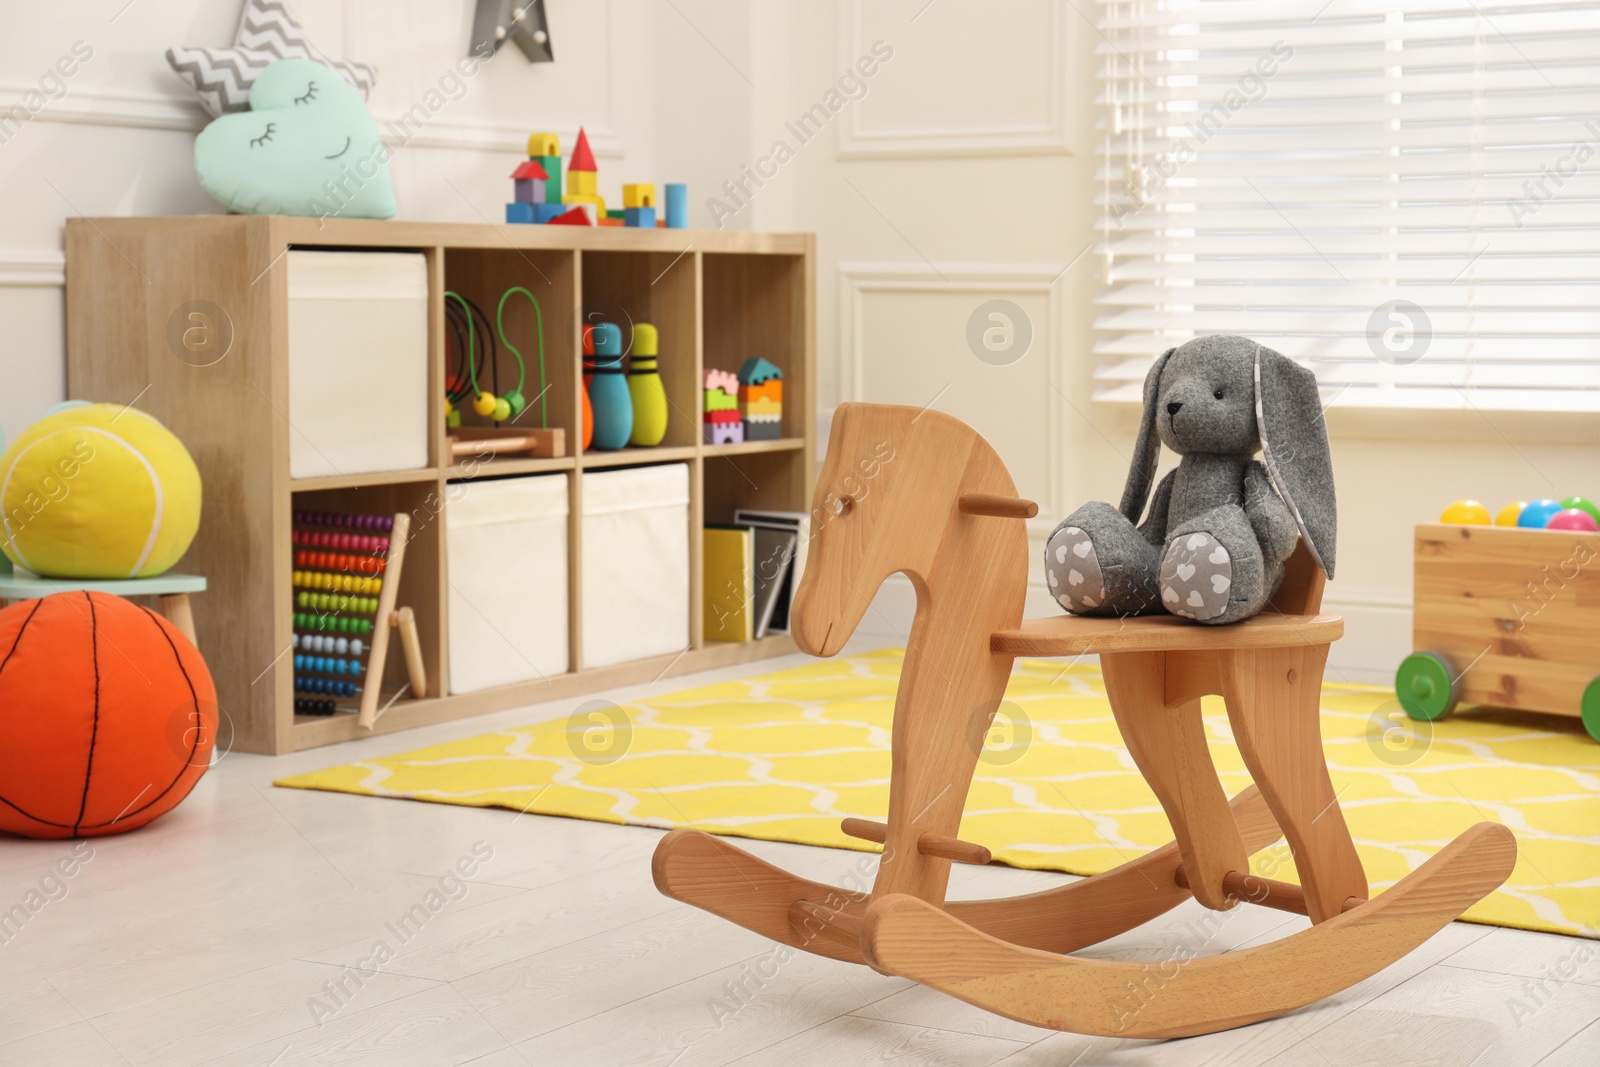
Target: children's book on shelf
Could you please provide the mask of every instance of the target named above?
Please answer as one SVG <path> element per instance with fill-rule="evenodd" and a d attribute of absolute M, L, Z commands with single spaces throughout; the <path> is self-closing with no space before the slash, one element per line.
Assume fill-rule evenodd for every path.
<path fill-rule="evenodd" d="M 809 514 L 803 512 L 757 509 L 737 509 L 734 518 L 735 524 L 754 528 L 784 532 L 794 535 L 789 550 L 790 560 L 780 576 L 764 632 L 789 633 L 789 608 L 804 570 L 811 530 Z M 758 563 L 766 557 L 757 554 Z"/>
<path fill-rule="evenodd" d="M 748 642 L 754 638 L 754 536 L 750 526 L 708 525 L 703 530 L 704 587 L 703 606 L 703 629 L 706 640 Z"/>

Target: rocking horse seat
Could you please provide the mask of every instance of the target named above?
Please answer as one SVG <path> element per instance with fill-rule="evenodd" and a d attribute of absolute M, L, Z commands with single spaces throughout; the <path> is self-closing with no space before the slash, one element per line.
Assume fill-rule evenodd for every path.
<path fill-rule="evenodd" d="M 1328 614 L 1288 615 L 1267 613 L 1230 625 L 1206 627 L 1169 614 L 1122 618 L 1088 617 L 1068 615 L 1028 619 L 1016 628 L 998 630 L 991 635 L 991 651 L 1014 656 L 1055 657 L 1105 653 L 1280 648 L 1330 644 L 1343 636 L 1343 618 Z"/>

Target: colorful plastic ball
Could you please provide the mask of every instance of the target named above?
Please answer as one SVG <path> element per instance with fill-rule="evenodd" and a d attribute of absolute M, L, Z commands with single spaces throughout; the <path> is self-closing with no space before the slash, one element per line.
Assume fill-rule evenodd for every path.
<path fill-rule="evenodd" d="M 1563 509 L 1576 509 L 1586 513 L 1600 525 L 1600 506 L 1582 496 L 1575 495 L 1567 498 L 1561 502 Z"/>
<path fill-rule="evenodd" d="M 1487 508 L 1476 500 L 1462 499 L 1451 503 L 1440 516 L 1440 523 L 1478 525 L 1487 525 L 1491 523 L 1491 517 Z"/>
<path fill-rule="evenodd" d="M 512 413 L 509 403 L 504 398 L 500 398 L 495 404 L 492 418 L 496 421 L 505 421 L 511 417 Z"/>
<path fill-rule="evenodd" d="M 1576 508 L 1567 508 L 1556 513 L 1547 524 L 1546 529 L 1591 532 L 1600 532 L 1600 524 L 1586 511 Z"/>
<path fill-rule="evenodd" d="M 1530 503 L 1524 507 L 1518 520 L 1518 526 L 1523 528 L 1544 529 L 1552 517 L 1563 509 L 1558 501 L 1547 498 L 1541 498 Z"/>
<path fill-rule="evenodd" d="M 1516 526 L 1523 510 L 1527 505 L 1527 501 L 1516 501 L 1507 504 L 1499 510 L 1493 523 L 1498 526 Z"/>
<path fill-rule="evenodd" d="M 510 415 L 514 417 L 521 414 L 526 407 L 526 401 L 522 394 L 516 390 L 512 390 L 504 395 L 503 400 L 508 404 Z"/>
<path fill-rule="evenodd" d="M 492 393 L 485 392 L 478 394 L 473 403 L 474 410 L 481 416 L 488 417 L 494 413 L 498 400 Z"/>

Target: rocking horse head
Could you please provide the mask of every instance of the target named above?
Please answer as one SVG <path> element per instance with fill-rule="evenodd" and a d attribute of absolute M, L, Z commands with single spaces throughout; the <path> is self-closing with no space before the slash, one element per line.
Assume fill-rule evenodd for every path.
<path fill-rule="evenodd" d="M 801 650 L 817 656 L 834 656 L 855 631 L 881 584 L 893 573 L 906 573 L 918 594 L 917 626 L 930 611 L 930 591 L 948 589 L 952 608 L 963 590 L 987 596 L 980 583 L 999 581 L 1011 584 L 997 595 L 1004 601 L 1017 600 L 1018 618 L 1026 579 L 1026 535 L 1022 523 L 998 524 L 962 512 L 962 496 L 1014 497 L 1015 487 L 996 453 L 978 433 L 950 415 L 911 407 L 850 403 L 838 407 L 810 509 L 811 537 L 804 574 L 791 611 L 791 632 Z"/>

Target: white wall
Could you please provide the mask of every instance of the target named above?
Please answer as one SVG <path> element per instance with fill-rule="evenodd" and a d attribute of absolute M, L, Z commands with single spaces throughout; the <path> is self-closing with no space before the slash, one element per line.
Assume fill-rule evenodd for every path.
<path fill-rule="evenodd" d="M 534 66 L 509 47 L 394 156 L 402 218 L 499 220 L 511 170 L 529 130 L 557 129 L 566 145 L 583 122 L 599 155 L 601 191 L 615 197 L 623 180 L 688 181 L 692 224 L 751 229 L 809 229 L 818 233 L 819 363 L 822 410 L 846 398 L 928 405 L 965 418 L 996 442 L 1024 492 L 1042 504 L 1036 537 L 1084 499 L 1118 497 L 1132 446 L 1133 411 L 1091 403 L 1091 325 L 1101 264 L 1093 251 L 1096 33 L 1074 6 L 1054 0 L 760 0 L 547 0 L 557 62 Z M 64 8 L 6 0 L 8 33 L 0 39 L 0 108 L 11 106 L 79 39 L 95 52 L 52 103 L 0 148 L 0 315 L 8 326 L 1 356 L 0 425 L 13 435 L 62 397 L 61 225 L 69 215 L 219 212 L 194 180 L 190 145 L 204 118 L 161 55 L 169 44 L 228 44 L 238 15 L 238 0 L 136 0 L 105 0 Z M 1326 601 L 1350 620 L 1332 661 L 1343 678 L 1382 681 L 1409 649 L 1410 529 L 1456 496 L 1600 495 L 1600 425 L 1475 416 L 1347 415 L 1330 416 L 1342 502 L 1340 574 Z M 296 12 L 324 50 L 377 64 L 381 77 L 371 105 L 381 126 L 421 100 L 466 50 L 472 7 L 466 0 L 299 0 Z M 968 350 L 966 322 L 979 303 L 1002 297 L 1022 307 L 1035 333 L 1030 351 L 1012 366 L 990 366 Z M 890 638 L 909 627 L 909 586 L 888 587 L 882 615 L 868 615 Z M 843 102 L 822 129 L 802 141 L 788 125 L 815 105 Z M 894 54 L 858 72 L 878 40 Z M 724 195 L 723 184 L 743 181 L 749 199 Z M 1055 610 L 1037 589 L 1031 611 Z"/>
<path fill-rule="evenodd" d="M 69 6 L 5 1 L 6 33 L 0 37 L 0 112 L 20 102 L 77 41 L 93 53 L 65 83 L 65 94 L 51 100 L 0 146 L 0 313 L 8 327 L 0 356 L 0 427 L 13 436 L 64 396 L 62 233 L 67 216 L 217 213 L 224 210 L 199 187 L 192 166 L 192 138 L 207 120 L 183 81 L 168 68 L 163 51 L 172 44 L 230 45 L 242 3 L 230 0 L 107 0 Z M 510 192 L 509 171 L 525 154 L 526 136 L 536 129 L 556 130 L 569 151 L 578 126 L 585 125 L 598 158 L 602 193 L 619 198 L 622 180 L 670 180 L 655 172 L 661 109 L 675 95 L 656 88 L 658 12 L 672 9 L 646 0 L 555 0 L 549 6 L 557 63 L 532 65 L 511 45 L 462 83 L 448 81 L 457 60 L 467 55 L 473 5 L 467 0 L 300 0 L 291 6 L 314 42 L 329 54 L 374 63 L 380 72 L 370 105 L 381 130 L 415 106 L 443 100 L 420 130 L 388 139 L 401 218 L 499 222 Z"/>

